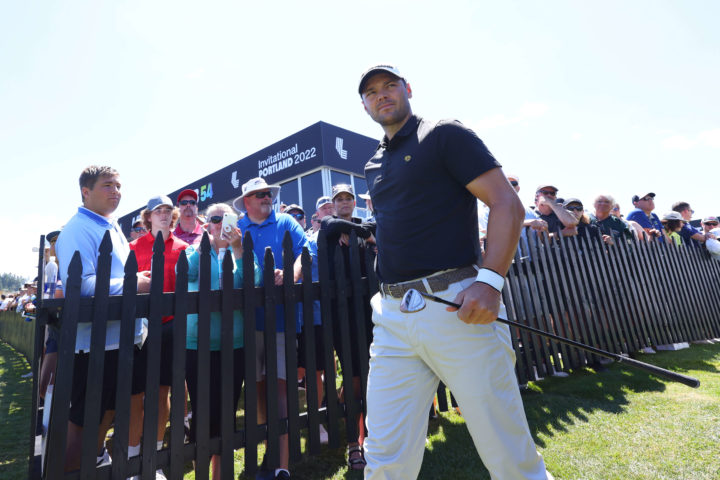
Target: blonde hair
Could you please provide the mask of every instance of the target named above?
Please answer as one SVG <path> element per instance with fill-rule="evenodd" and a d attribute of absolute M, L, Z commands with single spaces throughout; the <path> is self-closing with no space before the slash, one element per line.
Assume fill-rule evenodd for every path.
<path fill-rule="evenodd" d="M 143 225 L 148 232 L 152 231 L 152 226 L 150 218 L 152 211 L 146 208 L 141 211 L 141 219 Z M 173 207 L 172 216 L 170 227 L 171 229 L 175 226 L 180 214 L 178 207 Z"/>

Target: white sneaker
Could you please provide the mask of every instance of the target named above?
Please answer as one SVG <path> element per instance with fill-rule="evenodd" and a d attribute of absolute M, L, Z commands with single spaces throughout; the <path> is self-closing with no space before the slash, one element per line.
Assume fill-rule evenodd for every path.
<path fill-rule="evenodd" d="M 319 427 L 319 432 L 320 440 L 321 444 L 328 444 L 328 433 L 322 424 L 320 424 Z"/>
<path fill-rule="evenodd" d="M 156 472 L 155 479 L 158 480 L 167 480 L 167 477 L 166 477 L 161 469 L 157 469 Z"/>
<path fill-rule="evenodd" d="M 101 455 L 97 456 L 97 461 L 96 466 L 98 467 L 102 465 L 111 464 L 112 462 L 106 447 L 104 445 L 102 450 Z"/>

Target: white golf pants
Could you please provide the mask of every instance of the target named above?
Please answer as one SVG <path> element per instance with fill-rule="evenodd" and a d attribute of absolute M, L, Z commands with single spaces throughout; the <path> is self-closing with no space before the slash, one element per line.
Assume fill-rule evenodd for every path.
<path fill-rule="evenodd" d="M 429 300 L 423 310 L 413 313 L 403 313 L 399 311 L 400 300 L 378 293 L 372 298 L 374 337 L 371 352 L 367 397 L 368 409 L 367 418 L 368 436 L 365 441 L 365 480 L 417 479 L 424 452 L 430 406 L 440 379 L 451 390 L 460 407 L 478 453 L 494 479 L 552 479 L 536 449 L 529 430 L 514 370 L 515 357 L 508 327 L 497 322 L 487 325 L 468 325 L 459 320 L 455 312 L 446 312 L 446 306 Z M 475 280 L 471 278 L 451 285 L 449 289 L 435 294 L 452 301 L 457 293 Z"/>

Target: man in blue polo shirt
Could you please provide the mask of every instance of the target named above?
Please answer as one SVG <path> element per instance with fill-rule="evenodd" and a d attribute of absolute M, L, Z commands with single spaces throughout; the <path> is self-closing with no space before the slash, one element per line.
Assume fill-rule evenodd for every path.
<path fill-rule="evenodd" d="M 681 201 L 673 203 L 672 210 L 681 214 L 684 220 L 682 229 L 679 233 L 685 243 L 698 247 L 706 241 L 706 237 L 702 232 L 691 225 L 690 224 L 694 212 L 688 202 Z"/>
<path fill-rule="evenodd" d="M 292 281 L 297 282 L 301 277 L 301 255 L 303 247 L 307 246 L 307 239 L 302 228 L 293 217 L 285 213 L 275 213 L 272 207 L 273 202 L 280 190 L 280 186 L 267 184 L 263 178 L 254 178 L 242 185 L 242 195 L 235 199 L 233 205 L 237 211 L 246 211 L 246 215 L 237 223 L 243 233 L 249 231 L 253 241 L 254 250 L 263 269 L 266 246 L 270 247 L 274 256 L 274 285 L 283 285 L 283 266 L 282 243 L 286 232 L 290 233 L 295 261 Z M 278 305 L 276 309 L 278 383 L 280 417 L 287 416 L 287 404 L 286 389 L 287 375 L 285 361 L 285 330 L 284 305 Z M 265 310 L 260 307 L 257 312 L 256 322 L 258 331 L 256 336 L 257 358 L 259 421 L 264 422 L 266 418 L 266 391 L 264 342 Z M 287 433 L 280 437 L 280 466 L 269 466 L 276 469 L 274 478 L 288 478 L 289 453 Z M 300 332 L 300 318 L 296 317 L 296 333 Z"/>
<path fill-rule="evenodd" d="M 78 250 L 82 262 L 81 297 L 92 297 L 95 293 L 97 260 L 99 247 L 105 233 L 109 231 L 113 247 L 109 291 L 111 295 L 122 294 L 125 262 L 130 250 L 129 245 L 119 225 L 112 215 L 118 206 L 121 197 L 119 172 L 110 167 L 91 166 L 82 171 L 79 181 L 83 204 L 63 228 L 57 240 L 56 249 L 59 262 L 59 272 L 64 288 L 68 285 L 68 269 L 74 253 Z M 107 454 L 103 444 L 114 411 L 117 374 L 120 327 L 120 321 L 107 321 L 101 411 L 102 419 L 84 419 L 84 409 L 92 322 L 78 322 L 76 339 L 70 412 L 67 436 L 66 459 L 66 471 L 79 469 L 83 425 L 89 421 L 100 422 L 98 441 L 98 464 L 106 460 Z M 139 455 L 142 428 L 142 414 L 145 364 L 143 355 L 136 348 L 134 357 L 128 456 Z M 137 319 L 135 326 L 135 344 L 141 345 L 147 330 L 142 319 Z M 148 293 L 150 286 L 150 278 L 138 274 L 138 293 Z M 95 323 L 105 319 L 94 319 Z"/>
<path fill-rule="evenodd" d="M 455 120 L 431 121 L 413 115 L 409 101 L 413 91 L 395 67 L 380 64 L 367 70 L 361 77 L 358 91 L 366 112 L 384 129 L 384 138 L 364 169 L 376 216 L 378 254 L 375 268 L 382 288 L 371 300 L 374 327 L 367 390 L 367 418 L 368 436 L 365 442 L 366 480 L 412 479 L 418 477 L 424 452 L 428 421 L 427 411 L 440 379 L 451 389 L 459 404 L 476 448 L 493 479 L 551 479 L 534 444 L 527 423 L 514 369 L 514 356 L 508 327 L 494 320 L 507 317 L 500 298 L 505 275 L 511 263 L 520 234 L 524 215 L 522 204 L 495 159 L 476 134 Z M 461 305 L 459 310 L 429 301 L 422 311 L 403 313 L 400 308 L 404 293 L 412 289 L 428 292 Z M 477 212 L 477 198 L 489 206 L 488 247 L 481 261 Z"/>
<path fill-rule="evenodd" d="M 625 218 L 629 221 L 635 221 L 640 225 L 648 236 L 653 237 L 662 242 L 664 241 L 663 234 L 663 226 L 658 216 L 653 211 L 655 208 L 654 199 L 656 193 L 651 192 L 641 195 L 633 195 L 632 202 L 635 207 Z"/>

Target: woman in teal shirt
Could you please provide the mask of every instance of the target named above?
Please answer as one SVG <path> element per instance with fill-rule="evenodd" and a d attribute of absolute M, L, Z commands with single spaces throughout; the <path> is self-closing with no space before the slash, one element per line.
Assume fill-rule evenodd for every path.
<path fill-rule="evenodd" d="M 209 221 L 207 228 L 210 238 L 211 249 L 210 254 L 210 289 L 215 290 L 221 289 L 222 257 L 226 255 L 233 255 L 233 288 L 241 288 L 243 283 L 242 258 L 243 251 L 242 242 L 242 232 L 235 227 L 230 233 L 222 233 L 222 221 L 224 213 L 233 213 L 231 207 L 222 203 L 208 206 L 206 214 Z M 221 312 L 211 312 L 210 317 L 210 405 L 209 413 L 210 437 L 220 436 L 220 397 L 222 376 L 220 351 L 221 341 Z M 192 406 L 196 405 L 198 370 L 197 346 L 198 342 L 198 314 L 187 314 L 186 375 L 188 389 Z M 239 399 L 244 378 L 243 323 L 243 312 L 237 309 L 233 313 L 234 381 L 234 404 L 236 408 Z M 186 251 L 188 262 L 188 291 L 199 291 L 200 271 L 200 247 L 189 246 Z M 220 456 L 215 454 L 212 458 L 213 478 L 219 478 L 220 470 Z M 257 258 L 254 253 L 254 284 L 259 285 L 261 278 L 261 271 Z M 190 431 L 190 441 L 195 442 L 197 414 L 193 413 Z"/>

